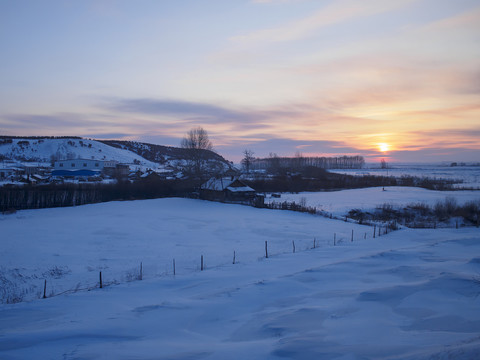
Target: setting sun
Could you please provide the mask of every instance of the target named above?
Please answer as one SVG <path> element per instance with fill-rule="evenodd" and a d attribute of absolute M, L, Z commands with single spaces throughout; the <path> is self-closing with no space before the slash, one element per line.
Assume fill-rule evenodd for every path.
<path fill-rule="evenodd" d="M 381 143 L 377 145 L 379 146 L 378 147 L 381 152 L 385 152 L 389 151 L 390 147 L 391 146 L 385 143 Z"/>

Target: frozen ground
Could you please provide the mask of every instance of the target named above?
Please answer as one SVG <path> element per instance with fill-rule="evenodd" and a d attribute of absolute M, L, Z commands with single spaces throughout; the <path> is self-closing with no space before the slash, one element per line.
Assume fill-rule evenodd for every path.
<path fill-rule="evenodd" d="M 480 191 L 476 190 L 440 191 L 429 190 L 421 188 L 411 187 L 384 187 L 385 191 L 380 187 L 327 192 L 303 192 L 294 194 L 286 193 L 282 193 L 280 198 L 276 198 L 268 197 L 266 201 L 273 202 L 283 202 L 283 201 L 300 203 L 304 199 L 306 206 L 315 207 L 320 210 L 331 213 L 335 216 L 344 216 L 352 209 L 358 209 L 366 211 L 380 207 L 384 204 L 390 204 L 396 206 L 405 206 L 411 204 L 424 203 L 433 206 L 438 201 L 442 202 L 448 197 L 452 197 L 456 199 L 458 205 L 462 205 L 467 202 L 472 201 L 480 201 Z"/>
<path fill-rule="evenodd" d="M 339 173 L 362 176 L 363 175 L 390 176 L 398 177 L 405 176 L 425 177 L 432 178 L 452 180 L 456 181 L 459 180 L 463 182 L 454 185 L 458 188 L 480 189 L 480 166 L 460 166 L 454 167 L 423 164 L 421 165 L 409 165 L 391 164 L 388 169 L 380 169 L 377 163 L 370 168 L 358 169 L 337 170 L 333 169 L 328 171 Z"/>
<path fill-rule="evenodd" d="M 303 216 L 297 213 L 252 208 L 243 206 L 188 199 L 159 199 L 153 200 L 102 203 L 71 208 L 59 208 L 21 211 L 11 215 L 0 215 L 0 224 L 2 231 L 1 274 L 18 286 L 17 293 L 23 289 L 26 301 L 43 295 L 43 279 L 48 279 L 47 293 L 57 294 L 71 289 L 92 287 L 97 284 L 101 270 L 105 282 L 124 282 L 137 278 L 141 262 L 145 278 L 171 274 L 173 270 L 173 259 L 175 259 L 177 275 L 199 270 L 201 255 L 208 268 L 232 263 L 236 251 L 236 261 L 243 263 L 256 261 L 264 255 L 265 241 L 268 241 L 269 254 L 287 253 L 293 250 L 293 240 L 298 251 L 311 247 L 315 238 L 318 245 L 326 246 L 333 241 L 334 232 L 338 241 L 351 240 L 351 229 L 356 237 L 365 237 L 365 232 L 372 233 L 371 228 L 354 224 L 344 226 L 317 216 Z"/>
<path fill-rule="evenodd" d="M 100 269 L 106 278 L 119 280 L 121 284 L 21 303 L 0 305 L 0 359 L 268 359 L 478 359 L 480 355 L 480 231 L 476 228 L 429 230 L 400 230 L 373 240 L 370 228 L 311 215 L 183 199 L 159 199 L 146 201 L 116 202 L 71 208 L 24 211 L 1 217 L 2 247 L 0 258 L 3 274 L 16 273 L 19 281 L 32 285 L 48 278 L 49 290 L 62 291 L 79 281 L 95 286 Z M 144 267 L 144 281 L 123 282 L 137 272 L 141 260 Z M 206 271 L 199 271 L 201 253 L 205 256 Z M 265 239 L 269 245 L 270 258 L 263 258 Z M 177 275 L 171 273 L 171 260 L 176 257 Z M 233 249 L 237 255 L 237 264 L 232 264 Z M 333 232 L 340 242 L 333 247 Z M 292 254 L 292 239 L 296 244 L 296 253 Z M 319 247 L 312 250 L 314 236 Z M 24 296 L 32 296 L 37 289 Z"/>

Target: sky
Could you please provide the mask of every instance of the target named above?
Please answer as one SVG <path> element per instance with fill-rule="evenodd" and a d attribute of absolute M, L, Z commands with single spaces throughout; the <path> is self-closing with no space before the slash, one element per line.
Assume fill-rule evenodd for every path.
<path fill-rule="evenodd" d="M 193 127 L 201 126 L 207 131 L 216 151 L 229 160 L 239 161 L 245 148 L 264 158 L 272 153 L 282 156 L 323 156 L 362 155 L 369 161 L 387 160 L 395 162 L 480 161 L 480 0 L 128 0 L 0 0 L 0 135 L 30 135 L 80 136 L 89 138 L 134 140 L 178 147 L 182 137 Z"/>

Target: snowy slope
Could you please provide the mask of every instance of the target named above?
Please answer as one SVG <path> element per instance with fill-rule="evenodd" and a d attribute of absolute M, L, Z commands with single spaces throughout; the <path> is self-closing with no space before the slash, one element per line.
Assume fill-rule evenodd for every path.
<path fill-rule="evenodd" d="M 47 139 L 26 139 L 14 138 L 9 142 L 5 140 L 0 140 L 0 153 L 4 158 L 9 159 L 29 161 L 49 162 L 53 159 L 73 159 L 77 158 L 103 160 L 116 160 L 122 163 L 132 163 L 135 161 L 147 166 L 155 166 L 155 163 L 151 162 L 132 152 L 127 150 L 115 148 L 94 140 L 70 138 Z"/>
<path fill-rule="evenodd" d="M 152 169 L 158 172 L 170 173 L 176 176 L 181 176 L 190 169 L 192 160 L 196 162 L 201 160 L 201 166 L 206 173 L 221 173 L 231 169 L 231 164 L 221 156 L 211 151 L 186 149 L 129 141 L 100 141 L 88 139 L 76 138 L 18 138 L 0 137 L 0 160 L 10 160 L 46 163 L 50 164 L 52 160 L 78 159 L 115 160 L 120 163 L 130 164 L 131 170 L 143 170 Z"/>
<path fill-rule="evenodd" d="M 268 240 L 270 254 L 292 252 L 292 240 L 295 240 L 297 251 L 313 246 L 314 236 L 318 245 L 332 243 L 334 231 L 339 243 L 350 239 L 350 233 L 352 229 L 363 238 L 365 232 L 371 232 L 370 227 L 353 224 L 344 229 L 323 218 L 293 213 L 189 199 L 155 199 L 157 200 L 113 202 L 80 206 L 73 208 L 57 208 L 18 212 L 12 215 L 0 215 L 0 225 L 5 236 L 0 261 L 5 276 L 13 281 L 21 279 L 23 288 L 30 290 L 25 296 L 26 300 L 36 298 L 43 289 L 43 278 L 47 278 L 50 292 L 58 293 L 78 287 L 83 288 L 95 285 L 98 280 L 98 272 L 102 270 L 105 281 L 126 281 L 138 273 L 141 261 L 147 277 L 158 276 L 172 272 L 172 260 L 176 258 L 176 270 L 179 275 L 196 271 L 200 266 L 200 256 L 205 255 L 205 264 L 209 267 L 227 264 L 232 261 L 234 251 L 239 262 L 255 261 L 264 254 L 264 241 Z"/>
<path fill-rule="evenodd" d="M 475 359 L 480 357 L 480 284 L 480 236 L 477 228 L 430 230 L 400 230 L 375 239 L 361 236 L 370 228 L 310 215 L 183 199 L 160 199 L 146 201 L 105 203 L 72 208 L 21 211 L 14 215 L 0 217 L 3 236 L 0 256 L 3 272 L 16 271 L 19 280 L 28 276 L 32 285 L 48 277 L 49 286 L 57 291 L 81 279 L 95 283 L 101 269 L 106 279 L 120 279 L 122 271 L 137 272 L 139 262 L 144 261 L 144 280 L 11 305 L 0 305 L 0 358 L 10 360 L 35 358 L 56 359 L 403 359 Z M 199 271 L 200 253 L 206 257 L 206 271 Z M 263 258 L 265 239 L 269 244 L 270 258 Z M 172 257 L 177 259 L 177 276 L 172 276 Z M 330 241 L 334 231 L 341 241 L 336 247 Z M 314 235 L 320 247 L 311 250 Z M 237 252 L 237 264 L 232 264 L 233 249 Z M 297 252 L 292 254 L 292 239 L 296 242 Z M 349 242 L 352 228 L 355 232 L 354 242 Z"/>
<path fill-rule="evenodd" d="M 480 191 L 475 190 L 467 191 L 438 191 L 412 187 L 385 187 L 385 192 L 381 186 L 371 188 L 355 189 L 339 191 L 325 192 L 301 192 L 296 194 L 286 193 L 281 194 L 281 198 L 267 198 L 267 201 L 274 202 L 283 202 L 283 201 L 300 203 L 304 199 L 307 206 L 313 207 L 326 212 L 331 213 L 335 216 L 344 216 L 352 209 L 359 209 L 365 211 L 370 211 L 385 204 L 401 207 L 411 204 L 422 203 L 433 206 L 438 201 L 444 201 L 446 197 L 451 197 L 455 198 L 458 204 L 462 205 L 469 201 L 475 200 L 480 202 Z"/>

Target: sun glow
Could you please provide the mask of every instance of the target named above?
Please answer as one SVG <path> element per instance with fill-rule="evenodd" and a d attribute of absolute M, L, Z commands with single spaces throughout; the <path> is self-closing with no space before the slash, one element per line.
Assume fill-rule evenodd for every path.
<path fill-rule="evenodd" d="M 380 143 L 379 142 L 378 147 L 381 152 L 385 152 L 389 151 L 390 147 L 390 145 L 385 143 Z"/>

